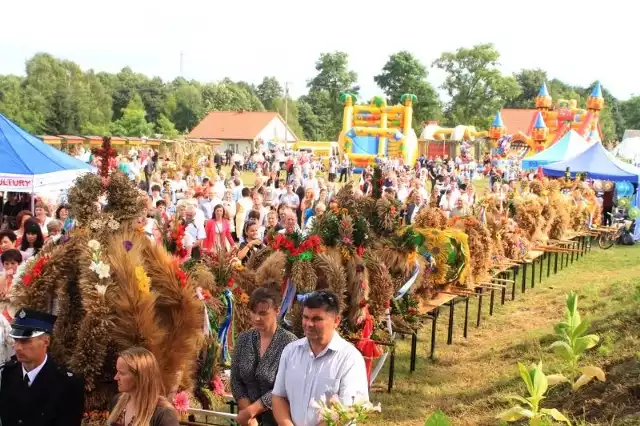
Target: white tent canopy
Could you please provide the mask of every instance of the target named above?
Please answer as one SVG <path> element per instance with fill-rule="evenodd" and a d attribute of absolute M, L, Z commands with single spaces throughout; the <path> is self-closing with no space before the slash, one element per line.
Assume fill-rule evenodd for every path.
<path fill-rule="evenodd" d="M 612 150 L 613 155 L 627 160 L 631 160 L 634 165 L 640 164 L 640 137 L 634 137 L 625 139 Z"/>

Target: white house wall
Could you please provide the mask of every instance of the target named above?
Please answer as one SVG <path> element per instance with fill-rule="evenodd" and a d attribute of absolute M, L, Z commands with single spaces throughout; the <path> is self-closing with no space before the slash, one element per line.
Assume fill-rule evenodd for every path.
<path fill-rule="evenodd" d="M 286 142 L 291 143 L 295 142 L 299 139 L 289 130 L 288 130 L 285 124 L 282 120 L 275 116 L 271 121 L 258 135 L 256 139 L 261 139 L 264 141 L 271 141 L 276 140 L 284 144 L 286 134 Z"/>

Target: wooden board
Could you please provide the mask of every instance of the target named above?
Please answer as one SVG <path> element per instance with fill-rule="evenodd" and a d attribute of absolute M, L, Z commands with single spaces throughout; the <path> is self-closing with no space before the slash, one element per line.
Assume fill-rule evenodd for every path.
<path fill-rule="evenodd" d="M 452 294 L 442 293 L 438 293 L 436 297 L 428 301 L 428 302 L 421 306 L 420 314 L 425 314 L 431 312 L 452 300 L 457 296 Z"/>

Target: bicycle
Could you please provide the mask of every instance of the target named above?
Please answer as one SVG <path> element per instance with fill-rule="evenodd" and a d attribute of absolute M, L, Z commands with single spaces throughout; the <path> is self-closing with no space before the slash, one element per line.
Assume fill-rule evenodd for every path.
<path fill-rule="evenodd" d="M 619 240 L 622 235 L 624 230 L 629 226 L 628 221 L 623 218 L 618 217 L 614 217 L 612 213 L 608 213 L 612 218 L 612 225 L 608 227 L 599 228 L 600 234 L 598 237 L 598 246 L 602 249 L 606 250 L 612 247 Z"/>

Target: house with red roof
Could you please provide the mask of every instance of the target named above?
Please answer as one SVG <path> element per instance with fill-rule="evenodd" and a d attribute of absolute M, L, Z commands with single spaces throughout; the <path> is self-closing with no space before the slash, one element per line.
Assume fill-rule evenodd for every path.
<path fill-rule="evenodd" d="M 223 140 L 222 151 L 230 149 L 234 152 L 241 153 L 256 147 L 259 143 L 269 142 L 282 146 L 297 142 L 298 138 L 287 125 L 279 113 L 266 111 L 212 111 L 188 134 L 188 138 L 207 140 Z"/>

